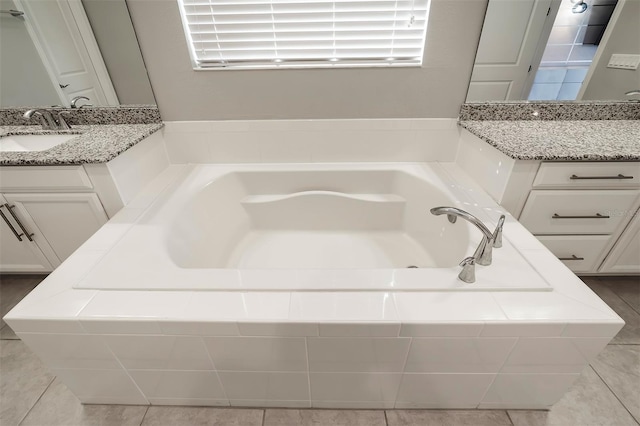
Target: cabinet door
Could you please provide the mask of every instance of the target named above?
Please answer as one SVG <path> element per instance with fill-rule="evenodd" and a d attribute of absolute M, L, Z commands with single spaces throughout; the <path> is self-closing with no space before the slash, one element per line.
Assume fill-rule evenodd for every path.
<path fill-rule="evenodd" d="M 599 272 L 604 273 L 631 274 L 640 274 L 640 210 L 635 215 L 610 252 L 600 269 Z"/>
<path fill-rule="evenodd" d="M 7 201 L 0 195 L 0 211 L 3 215 L 0 219 L 0 272 L 5 273 L 19 272 L 40 273 L 50 272 L 53 268 L 51 264 L 38 246 L 35 241 L 29 241 L 20 227 L 8 210 L 11 205 L 7 206 Z M 15 207 L 13 211 L 15 214 Z"/>
<path fill-rule="evenodd" d="M 97 195 L 92 193 L 58 193 L 40 194 L 4 194 L 9 203 L 15 204 L 19 215 L 24 218 L 27 227 L 43 239 L 41 247 L 46 254 L 45 244 L 50 247 L 59 261 L 63 261 L 71 254 L 107 221 L 107 217 Z"/>

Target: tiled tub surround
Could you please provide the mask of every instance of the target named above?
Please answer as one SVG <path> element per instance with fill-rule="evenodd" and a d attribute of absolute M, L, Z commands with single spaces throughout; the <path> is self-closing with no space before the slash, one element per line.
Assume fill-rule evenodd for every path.
<path fill-rule="evenodd" d="M 537 276 L 548 283 L 552 291 L 370 291 L 181 291 L 182 279 L 174 280 L 173 291 L 81 289 L 77 285 L 91 279 L 92 273 L 122 237 L 135 230 L 180 182 L 193 166 L 172 165 L 6 316 L 6 321 L 84 403 L 102 403 L 312 407 L 547 408 L 559 399 L 587 364 L 624 325 L 621 319 L 543 246 L 509 215 L 505 227 L 505 242 L 523 255 Z M 456 201 L 493 227 L 501 209 L 452 162 L 442 162 L 436 168 L 424 163 L 415 167 L 437 170 L 443 184 L 464 195 Z M 148 270 L 122 270 L 122 274 L 144 283 Z M 452 268 L 449 280 L 455 280 L 456 268 Z M 370 274 L 355 279 L 370 282 Z M 504 277 L 516 283 L 519 276 Z M 192 271 L 183 271 L 185 280 Z"/>
<path fill-rule="evenodd" d="M 74 125 L 71 130 L 62 130 L 58 131 L 42 130 L 41 126 L 0 126 L 0 138 L 7 136 L 32 134 L 36 135 L 57 134 L 68 134 L 79 135 L 67 141 L 50 149 L 39 151 L 10 151 L 0 152 L 0 166 L 49 165 L 82 164 L 107 163 L 144 139 L 162 128 L 163 122 L 147 124 L 109 124 L 87 125 Z"/>

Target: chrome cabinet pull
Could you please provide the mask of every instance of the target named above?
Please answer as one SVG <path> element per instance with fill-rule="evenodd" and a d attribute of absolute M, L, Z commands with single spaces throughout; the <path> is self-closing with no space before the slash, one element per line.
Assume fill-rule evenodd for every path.
<path fill-rule="evenodd" d="M 622 174 L 618 174 L 617 176 L 578 176 L 574 174 L 570 176 L 571 181 L 572 180 L 577 180 L 598 179 L 632 179 L 635 177 L 631 176 L 626 176 Z"/>
<path fill-rule="evenodd" d="M 17 216 L 13 211 L 12 209 L 15 208 L 15 204 L 10 206 L 7 202 L 4 205 L 23 232 L 29 241 L 33 241 L 33 237 L 34 235 L 33 233 L 29 233 L 25 227 Z"/>
<path fill-rule="evenodd" d="M 19 241 L 23 241 L 21 237 L 25 234 L 18 234 L 18 233 L 8 219 L 2 210 L 0 210 L 0 215 L 4 220 L 11 230 L 15 236 Z M 0 208 L 4 206 L 2 205 L 0 205 Z"/>
<path fill-rule="evenodd" d="M 611 217 L 608 215 L 603 215 L 599 213 L 597 213 L 594 215 L 560 215 L 556 213 L 554 213 L 552 217 L 552 219 L 607 219 Z"/>
<path fill-rule="evenodd" d="M 586 259 L 582 257 L 578 257 L 574 254 L 572 254 L 571 257 L 561 257 L 557 259 L 565 261 L 574 260 L 582 260 Z"/>

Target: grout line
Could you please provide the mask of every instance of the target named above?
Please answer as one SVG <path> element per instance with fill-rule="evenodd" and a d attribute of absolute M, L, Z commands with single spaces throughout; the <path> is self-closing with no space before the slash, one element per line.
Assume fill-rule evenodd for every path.
<path fill-rule="evenodd" d="M 146 408 L 144 415 L 143 415 L 139 426 L 143 426 L 142 425 L 144 422 L 146 416 L 149 410 L 150 406 L 151 405 L 147 405 Z"/>
<path fill-rule="evenodd" d="M 605 385 L 614 396 L 628 413 L 635 422 L 640 425 L 634 416 L 623 402 L 604 379 L 592 365 L 589 365 L 589 366 Z"/>
<path fill-rule="evenodd" d="M 634 312 L 639 315 L 640 315 L 640 312 L 636 310 L 634 306 L 630 304 L 627 300 L 617 293 L 611 288 L 611 291 L 624 303 Z"/>
<path fill-rule="evenodd" d="M 265 425 L 266 417 L 266 409 L 263 409 L 262 412 L 262 419 L 261 426 L 264 426 Z"/>
<path fill-rule="evenodd" d="M 512 426 L 516 425 L 515 424 L 512 419 L 510 415 L 508 410 L 504 410 L 507 415 L 508 418 Z"/>
<path fill-rule="evenodd" d="M 382 411 L 384 411 L 385 426 L 389 426 L 389 424 L 387 415 L 387 411 L 386 409 Z"/>
<path fill-rule="evenodd" d="M 21 419 L 18 423 L 19 426 L 26 418 L 41 399 L 42 397 L 50 387 L 53 382 L 56 378 L 56 376 L 53 376 L 51 380 L 44 390 L 40 395 L 35 402 L 29 409 Z"/>

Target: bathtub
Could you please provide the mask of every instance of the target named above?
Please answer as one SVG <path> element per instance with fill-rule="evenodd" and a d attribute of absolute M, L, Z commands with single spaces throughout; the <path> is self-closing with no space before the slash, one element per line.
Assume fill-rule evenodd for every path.
<path fill-rule="evenodd" d="M 91 289 L 148 289 L 307 291 L 354 290 L 478 291 L 491 289 L 499 291 L 512 290 L 550 291 L 550 287 L 512 245 L 507 234 L 503 248 L 494 250 L 494 262 L 490 267 L 477 266 L 477 283 L 469 285 L 457 279 L 459 261 L 473 253 L 483 234 L 463 219 L 452 224 L 445 217 L 429 214 L 430 207 L 453 206 L 467 210 L 481 218 L 490 227 L 494 227 L 502 211 L 496 208 L 483 209 L 435 163 L 428 165 L 332 165 L 314 166 L 284 165 L 238 166 L 203 165 L 191 168 L 188 174 L 150 208 L 102 260 L 91 274 L 73 287 Z M 122 268 L 130 272 L 122 276 Z"/>
<path fill-rule="evenodd" d="M 446 205 L 463 208 L 494 229 L 503 210 L 453 163 L 379 164 L 172 165 L 6 316 L 6 322 L 83 403 L 284 407 L 378 408 L 547 408 L 557 401 L 623 325 L 623 321 L 509 214 L 504 229 L 503 247 L 494 249 L 491 266 L 476 266 L 476 282 L 470 285 L 457 279 L 459 261 L 473 253 L 483 235 L 463 219 L 451 224 L 445 216 L 431 216 L 429 208 Z"/>

